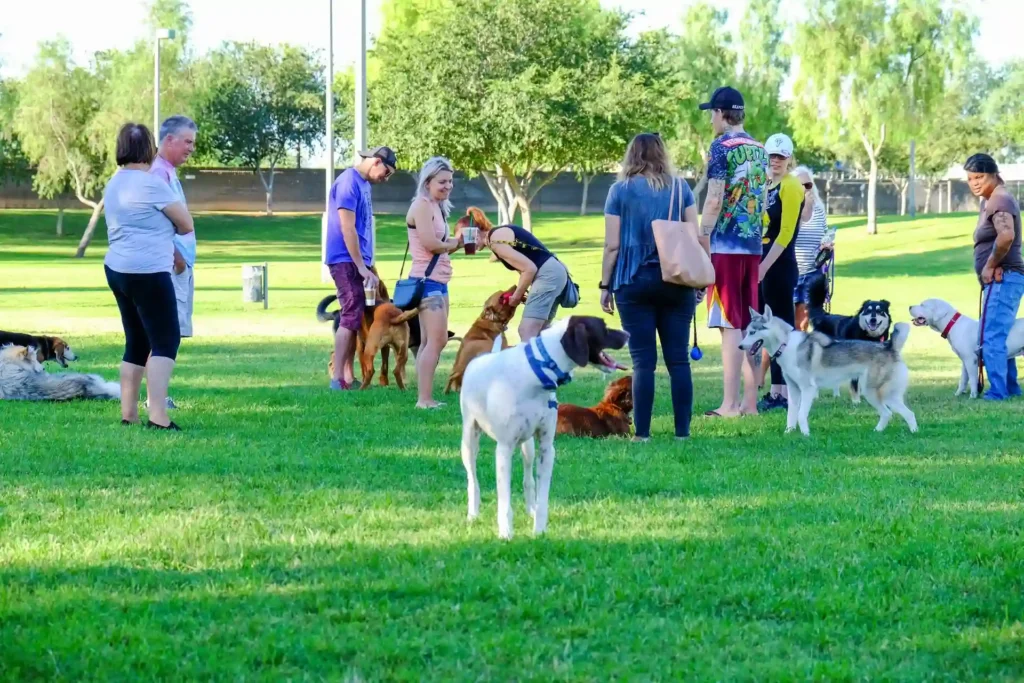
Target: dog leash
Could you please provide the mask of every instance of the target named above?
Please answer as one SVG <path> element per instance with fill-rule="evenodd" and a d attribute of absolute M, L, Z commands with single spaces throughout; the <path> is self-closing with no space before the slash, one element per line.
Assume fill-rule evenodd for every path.
<path fill-rule="evenodd" d="M 693 345 L 690 354 L 692 361 L 700 361 L 702 358 L 702 352 L 698 345 L 696 311 L 693 317 Z"/>
<path fill-rule="evenodd" d="M 978 393 L 981 394 L 984 389 L 984 366 L 983 349 L 986 317 L 988 305 L 988 298 L 985 297 L 985 285 L 982 285 L 979 295 L 979 309 L 980 331 L 978 349 L 977 353 L 978 357 Z"/>

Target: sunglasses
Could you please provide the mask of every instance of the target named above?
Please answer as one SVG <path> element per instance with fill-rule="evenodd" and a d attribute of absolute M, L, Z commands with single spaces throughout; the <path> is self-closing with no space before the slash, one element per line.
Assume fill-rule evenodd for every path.
<path fill-rule="evenodd" d="M 813 188 L 813 183 L 811 182 L 802 183 L 804 188 L 809 190 Z"/>

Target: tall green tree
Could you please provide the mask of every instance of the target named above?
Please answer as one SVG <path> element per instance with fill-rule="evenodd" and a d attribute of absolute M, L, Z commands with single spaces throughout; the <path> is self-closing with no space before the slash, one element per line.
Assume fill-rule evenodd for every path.
<path fill-rule="evenodd" d="M 213 52 L 208 61 L 198 69 L 196 91 L 193 106 L 201 133 L 197 140 L 197 151 L 222 163 L 251 169 L 260 179 L 265 191 L 267 215 L 272 214 L 275 171 L 291 150 L 299 148 L 310 150 L 320 143 L 322 138 L 324 88 L 323 73 L 316 56 L 305 49 L 286 45 L 279 49 L 250 43 L 230 43 Z"/>
<path fill-rule="evenodd" d="M 1024 60 L 1012 60 L 992 74 L 985 93 L 987 97 L 983 107 L 983 116 L 990 124 L 993 134 L 997 137 L 1000 149 L 994 150 L 997 156 L 1015 160 L 1024 156 L 1024 93 Z"/>
<path fill-rule="evenodd" d="M 18 83 L 10 79 L 0 79 L 0 183 L 9 180 L 22 180 L 31 177 L 31 169 L 14 129 L 14 118 L 18 101 Z"/>
<path fill-rule="evenodd" d="M 716 88 L 725 85 L 737 86 L 737 56 L 733 44 L 733 36 L 727 29 L 728 13 L 703 0 L 689 7 L 683 18 L 683 30 L 674 43 L 672 53 L 679 79 L 677 90 L 677 126 L 670 138 L 670 149 L 678 166 L 696 171 L 699 175 L 694 192 L 699 195 L 706 183 L 706 170 L 710 145 L 714 138 L 708 113 L 697 108 L 698 104 L 707 100 Z"/>
<path fill-rule="evenodd" d="M 498 204 L 501 221 L 511 221 L 521 211 L 523 226 L 531 229 L 531 201 L 561 171 L 594 157 L 593 131 L 614 131 L 609 148 L 623 145 L 624 131 L 637 131 L 656 125 L 665 107 L 651 101 L 652 92 L 641 87 L 650 76 L 637 70 L 625 32 L 627 17 L 622 13 L 604 10 L 596 0 L 449 0 L 439 3 L 428 19 L 417 21 L 415 30 L 402 32 L 385 26 L 374 52 L 380 66 L 379 78 L 370 85 L 370 112 L 374 138 L 395 146 L 405 167 L 412 167 L 435 154 L 444 154 L 468 174 L 482 174 Z M 632 101 L 616 99 L 628 95 Z"/>
<path fill-rule="evenodd" d="M 781 88 L 789 73 L 791 47 L 785 40 L 785 26 L 781 12 L 781 0 L 750 0 L 740 23 L 737 50 L 739 74 L 738 87 L 744 97 L 746 118 L 743 126 L 755 138 L 763 141 L 773 134 L 782 132 L 792 135 L 789 119 L 788 104 L 781 99 Z M 801 156 L 798 148 L 797 157 Z"/>
<path fill-rule="evenodd" d="M 24 79 L 13 121 L 13 127 L 29 160 L 36 168 L 32 186 L 40 197 L 51 198 L 71 189 L 80 203 L 93 209 L 90 219 L 75 256 L 81 258 L 90 242 L 102 210 L 102 189 L 109 175 L 111 142 L 92 135 L 95 116 L 100 109 L 103 84 L 95 73 L 74 63 L 70 44 L 65 39 L 41 43 L 34 65 Z"/>
<path fill-rule="evenodd" d="M 868 171 L 868 233 L 877 233 L 876 194 L 880 158 L 886 146 L 896 139 L 908 140 L 941 98 L 950 70 L 969 45 L 975 24 L 953 7 L 946 7 L 938 0 L 811 0 L 808 7 L 809 19 L 797 29 L 796 51 L 801 63 L 795 86 L 797 101 L 793 119 L 800 140 L 826 147 L 853 161 Z"/>
<path fill-rule="evenodd" d="M 333 128 L 335 136 L 335 165 L 345 166 L 354 155 L 355 103 L 355 74 L 353 69 L 349 68 L 335 74 L 333 90 L 334 102 L 334 109 Z"/>

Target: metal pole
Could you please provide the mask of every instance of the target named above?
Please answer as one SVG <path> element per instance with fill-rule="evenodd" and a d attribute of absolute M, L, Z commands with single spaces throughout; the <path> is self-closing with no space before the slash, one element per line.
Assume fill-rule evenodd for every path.
<path fill-rule="evenodd" d="M 160 91 L 160 36 L 155 37 L 154 56 L 154 118 L 153 133 L 154 139 L 158 137 L 159 131 Z"/>
<path fill-rule="evenodd" d="M 334 162 L 333 105 L 333 0 L 327 0 L 328 8 L 327 24 L 328 28 L 327 46 L 325 112 L 325 132 L 327 143 L 327 157 L 325 175 L 325 210 L 322 222 L 321 247 L 321 281 L 326 283 L 331 281 L 329 270 L 325 264 L 328 223 L 328 219 L 330 208 L 330 194 L 334 179 Z"/>
<path fill-rule="evenodd" d="M 355 157 L 354 162 L 358 163 L 358 152 L 365 149 L 367 145 L 367 118 L 366 114 L 367 104 L 366 78 L 367 74 L 367 0 L 360 0 L 359 5 L 359 61 L 355 73 L 355 94 L 356 98 L 355 109 L 354 153 Z"/>
<path fill-rule="evenodd" d="M 910 175 L 909 179 L 908 190 L 909 213 L 911 218 L 916 218 L 916 199 L 915 188 L 916 180 L 915 157 L 915 140 L 910 140 L 909 167 L 909 171 Z"/>

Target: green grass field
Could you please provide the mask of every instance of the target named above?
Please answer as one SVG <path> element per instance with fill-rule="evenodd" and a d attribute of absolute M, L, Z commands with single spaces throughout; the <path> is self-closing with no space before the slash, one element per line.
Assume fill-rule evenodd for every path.
<path fill-rule="evenodd" d="M 914 436 L 898 418 L 879 436 L 872 408 L 824 395 L 811 416 L 812 437 L 783 436 L 784 414 L 717 422 L 696 417 L 689 443 L 673 441 L 666 377 L 660 375 L 652 443 L 558 439 L 548 535 L 533 539 L 522 499 L 520 462 L 512 474 L 516 537 L 510 544 L 496 540 L 493 443 L 485 438 L 481 458 L 482 518 L 467 525 L 457 401 L 429 415 L 413 411 L 416 393 L 380 388 L 345 395 L 326 392 L 330 327 L 315 321 L 314 306 L 332 287 L 319 281 L 319 217 L 200 216 L 195 338 L 184 342 L 172 385 L 182 435 L 121 428 L 117 403 L 0 404 L 0 678 L 7 680 L 783 680 L 1021 680 L 1024 676 L 1024 489 L 1021 485 L 1023 400 L 994 406 L 952 397 L 960 370 L 947 346 L 934 331 L 914 329 L 906 351 L 913 384 L 907 398 L 922 427 Z M 82 358 L 73 368 L 116 378 L 122 343 L 116 307 L 102 276 L 103 233 L 84 260 L 70 258 L 87 216 L 68 215 L 69 237 L 54 238 L 52 213 L 0 212 L 0 328 L 64 335 Z M 861 219 L 839 219 L 837 310 L 850 312 L 865 298 L 888 297 L 898 320 L 908 320 L 907 306 L 929 296 L 943 297 L 973 316 L 978 302 L 969 249 L 973 215 L 885 222 L 878 237 L 866 237 Z M 602 218 L 541 216 L 536 230 L 568 263 L 585 296 L 577 312 L 596 313 Z M 488 293 L 513 282 L 510 272 L 480 257 L 462 257 L 452 284 L 453 331 L 464 332 Z M 705 359 L 695 365 L 696 413 L 718 405 L 721 387 L 716 340 L 700 325 Z M 398 276 L 405 234 L 397 217 L 380 217 L 380 269 L 389 283 Z M 241 263 L 270 263 L 270 309 L 241 303 Z M 558 396 L 562 402 L 593 404 L 602 392 L 602 375 L 584 369 Z M 443 387 L 455 346 L 443 357 L 436 384 Z"/>

